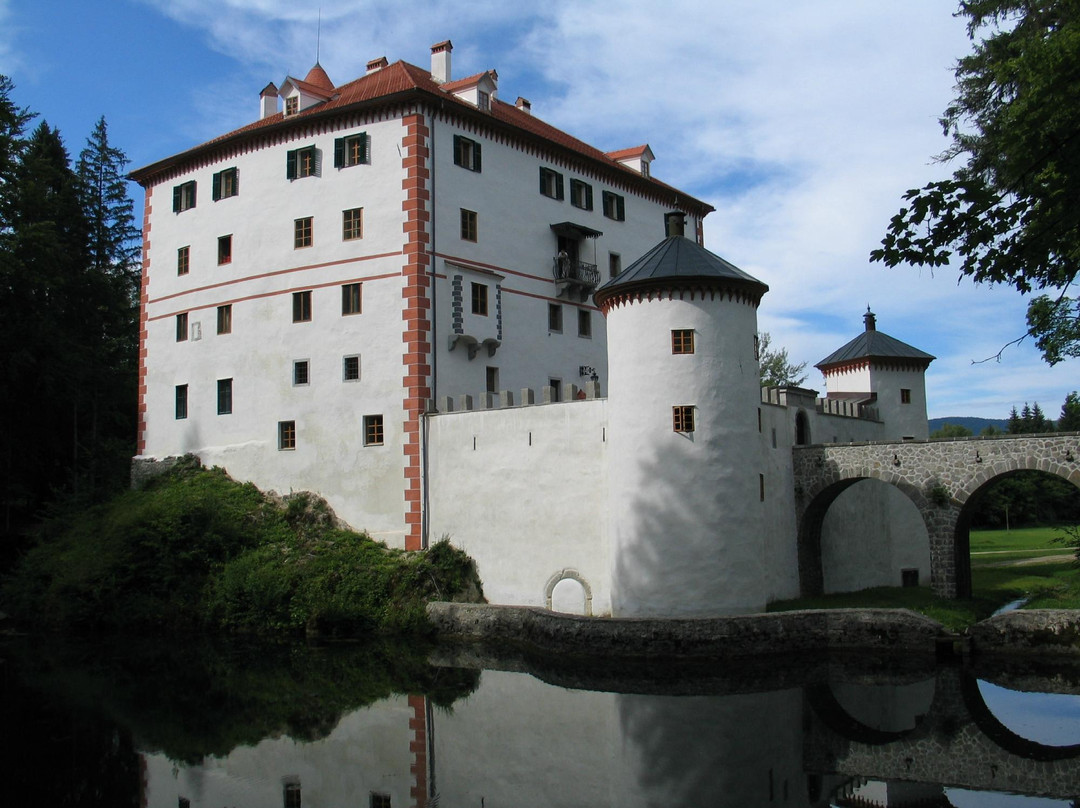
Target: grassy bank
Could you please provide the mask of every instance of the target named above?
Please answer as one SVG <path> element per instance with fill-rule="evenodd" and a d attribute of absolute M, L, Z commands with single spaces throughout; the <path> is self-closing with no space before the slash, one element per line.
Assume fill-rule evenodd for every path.
<path fill-rule="evenodd" d="M 424 631 L 427 625 L 424 607 L 428 600 L 480 600 L 480 584 L 470 559 L 444 541 L 416 554 L 393 550 L 363 534 L 341 528 L 324 502 L 308 493 L 279 498 L 265 495 L 252 485 L 236 483 L 220 469 L 202 469 L 195 461 L 185 463 L 141 490 L 127 492 L 108 503 L 44 525 L 40 539 L 0 587 L 0 607 L 22 623 L 63 630 L 220 630 L 265 633 L 313 632 L 347 636 Z"/>
<path fill-rule="evenodd" d="M 973 596 L 969 599 L 951 600 L 934 596 L 927 587 L 880 587 L 853 592 L 775 602 L 768 607 L 770 611 L 815 608 L 906 608 L 927 615 L 953 630 L 960 630 L 991 615 L 1004 605 L 1023 598 L 1029 599 L 1024 608 L 1080 608 L 1080 569 L 1074 562 L 1071 548 L 1053 540 L 1062 534 L 1058 528 L 1027 528 L 1008 531 L 971 531 L 970 540 Z"/>

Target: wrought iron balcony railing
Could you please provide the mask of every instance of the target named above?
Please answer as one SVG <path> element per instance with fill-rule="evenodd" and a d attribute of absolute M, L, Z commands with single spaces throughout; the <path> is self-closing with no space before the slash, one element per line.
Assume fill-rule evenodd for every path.
<path fill-rule="evenodd" d="M 571 282 L 592 289 L 599 285 L 600 275 L 596 265 L 571 259 L 567 256 L 563 255 L 553 258 L 553 274 L 556 281 Z"/>

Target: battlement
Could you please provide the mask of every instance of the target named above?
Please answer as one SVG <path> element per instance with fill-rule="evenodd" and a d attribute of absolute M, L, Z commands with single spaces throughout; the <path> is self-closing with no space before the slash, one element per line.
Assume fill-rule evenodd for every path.
<path fill-rule="evenodd" d="M 602 397 L 600 393 L 600 383 L 596 381 L 587 381 L 583 387 L 567 382 L 562 385 L 557 397 L 554 390 L 549 384 L 542 387 L 539 402 L 534 390 L 530 388 L 522 388 L 516 398 L 514 391 L 485 392 L 475 396 L 467 394 L 440 397 L 436 400 L 429 401 L 428 414 L 435 414 L 511 408 L 598 399 Z"/>
<path fill-rule="evenodd" d="M 877 409 L 871 405 L 874 399 L 872 393 L 864 396 L 820 398 L 816 390 L 793 387 L 761 387 L 761 402 L 784 407 L 814 409 L 818 414 L 873 421 L 878 419 Z"/>

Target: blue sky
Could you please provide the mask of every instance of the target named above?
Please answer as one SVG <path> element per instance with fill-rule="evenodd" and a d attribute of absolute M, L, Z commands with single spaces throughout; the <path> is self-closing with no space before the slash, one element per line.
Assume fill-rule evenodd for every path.
<path fill-rule="evenodd" d="M 906 190 L 950 172 L 932 159 L 948 145 L 936 120 L 952 96 L 952 66 L 970 47 L 949 0 L 906 0 L 902 3 L 831 0 L 673 2 L 550 0 L 537 9 L 493 0 L 460 3 L 315 0 L 0 0 L 0 70 L 15 81 L 15 99 L 60 130 L 74 157 L 100 115 L 135 167 L 150 163 L 255 119 L 262 86 L 306 73 L 316 59 L 317 21 L 321 9 L 320 62 L 339 85 L 362 74 L 367 61 L 378 56 L 429 66 L 431 43 L 452 39 L 454 78 L 495 67 L 504 101 L 525 95 L 537 116 L 607 151 L 648 142 L 656 155 L 653 174 L 717 207 L 706 220 L 706 246 L 771 285 L 759 311 L 759 325 L 796 360 L 813 364 L 859 333 L 867 304 L 875 311 L 880 329 L 938 357 L 927 374 L 930 416 L 967 415 L 1006 417 L 1010 407 L 1037 400 L 1055 418 L 1066 393 L 1079 386 L 1076 359 L 1048 368 L 1029 341 L 1005 351 L 1000 360 L 975 365 L 1024 332 L 1025 301 L 1009 288 L 976 287 L 949 269 L 885 268 L 867 261 Z M 824 391 L 822 376 L 812 368 L 806 385 Z"/>

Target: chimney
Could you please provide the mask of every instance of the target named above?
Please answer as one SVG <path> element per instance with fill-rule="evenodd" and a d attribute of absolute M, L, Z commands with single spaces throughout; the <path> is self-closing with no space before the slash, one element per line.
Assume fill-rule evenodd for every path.
<path fill-rule="evenodd" d="M 527 114 L 531 114 L 531 102 L 523 97 L 518 96 L 516 103 L 516 108 L 522 111 Z"/>
<path fill-rule="evenodd" d="M 260 92 L 260 120 L 275 114 L 278 112 L 278 89 L 272 81 Z"/>
<path fill-rule="evenodd" d="M 444 83 L 450 81 L 451 73 L 451 58 L 452 44 L 450 40 L 446 40 L 442 42 L 437 43 L 431 47 L 431 74 L 433 79 L 439 83 Z"/>
<path fill-rule="evenodd" d="M 868 304 L 867 310 L 863 317 L 866 331 L 876 331 L 876 316 L 871 311 Z"/>
<path fill-rule="evenodd" d="M 685 213 L 676 211 L 665 214 L 665 229 L 666 237 L 681 236 L 685 236 Z"/>
<path fill-rule="evenodd" d="M 366 69 L 366 74 L 370 74 L 388 66 L 388 62 L 387 57 L 383 56 L 367 62 Z"/>

